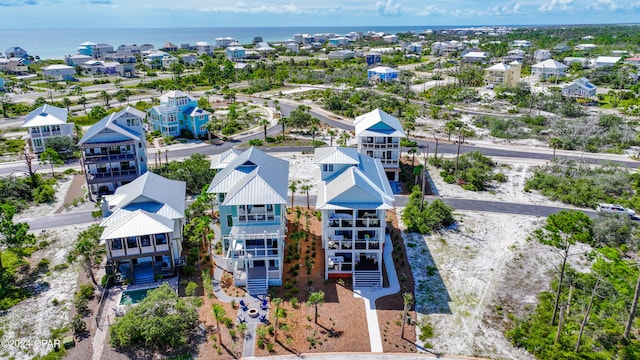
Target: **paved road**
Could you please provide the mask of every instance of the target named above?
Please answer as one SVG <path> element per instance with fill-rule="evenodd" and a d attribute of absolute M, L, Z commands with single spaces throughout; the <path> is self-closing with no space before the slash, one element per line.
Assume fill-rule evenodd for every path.
<path fill-rule="evenodd" d="M 557 213 L 565 208 L 560 207 L 536 205 L 495 201 L 475 200 L 456 198 L 441 198 L 444 202 L 458 210 L 480 211 L 546 217 L 551 214 Z M 23 220 L 29 224 L 32 230 L 39 230 L 71 225 L 97 222 L 91 215 L 91 211 L 83 211 L 81 212 L 73 212 L 32 218 Z M 408 201 L 408 195 L 397 195 L 395 205 L 399 207 L 405 207 Z M 306 207 L 306 197 L 300 194 L 295 197 L 294 204 L 301 207 Z M 581 210 L 590 216 L 594 216 L 596 211 L 588 210 Z M 316 196 L 311 195 L 309 198 L 312 205 L 316 204 Z M 426 199 L 429 203 L 437 197 L 427 196 Z"/>

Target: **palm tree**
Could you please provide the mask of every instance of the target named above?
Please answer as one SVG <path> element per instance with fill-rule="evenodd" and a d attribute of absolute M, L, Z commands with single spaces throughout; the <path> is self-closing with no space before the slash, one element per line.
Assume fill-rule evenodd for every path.
<path fill-rule="evenodd" d="M 309 296 L 307 302 L 307 306 L 313 306 L 314 308 L 315 313 L 314 320 L 315 318 L 315 322 L 317 325 L 318 311 L 318 306 L 324 303 L 324 297 L 325 295 L 323 291 L 318 291 L 320 292 L 312 292 Z"/>
<path fill-rule="evenodd" d="M 279 326 L 278 321 L 280 317 L 280 305 L 282 304 L 283 300 L 280 298 L 274 298 L 270 301 L 276 306 L 274 316 L 275 321 L 274 322 L 274 342 L 277 342 L 277 333 Z"/>
<path fill-rule="evenodd" d="M 305 192 L 306 193 L 307 203 L 307 209 L 310 209 L 310 203 L 309 192 L 313 186 L 312 184 L 305 184 L 301 186 L 301 191 Z"/>
<path fill-rule="evenodd" d="M 416 154 L 418 150 L 417 147 L 411 147 L 408 151 L 409 154 L 412 154 L 412 166 L 415 162 L 415 154 Z"/>
<path fill-rule="evenodd" d="M 351 136 L 349 132 L 345 131 L 341 133 L 337 142 L 340 146 L 345 147 L 349 138 L 351 138 Z"/>
<path fill-rule="evenodd" d="M 68 97 L 64 97 L 62 101 L 63 105 L 66 107 L 68 113 L 70 110 L 71 101 Z"/>
<path fill-rule="evenodd" d="M 267 136 L 267 127 L 270 123 L 268 119 L 262 118 L 261 119 L 259 122 L 259 124 L 263 126 L 264 139 L 266 142 Z"/>
<path fill-rule="evenodd" d="M 281 117 L 278 119 L 278 123 L 281 124 L 282 128 L 282 137 L 285 138 L 285 129 L 288 122 L 288 118 L 286 117 Z"/>
<path fill-rule="evenodd" d="M 81 96 L 78 100 L 78 103 L 82 105 L 83 105 L 84 110 L 85 114 L 87 114 L 86 103 L 87 105 L 87 100 L 85 96 Z"/>
<path fill-rule="evenodd" d="M 556 159 L 556 149 L 560 148 L 562 145 L 562 141 L 560 138 L 554 137 L 549 140 L 549 146 L 551 146 L 553 150 L 553 161 L 557 160 Z"/>
<path fill-rule="evenodd" d="M 403 300 L 404 306 L 403 310 L 402 323 L 401 338 L 404 339 L 404 335 L 406 320 L 407 314 L 410 307 L 413 303 L 413 297 L 411 293 L 410 292 L 407 292 L 403 293 Z"/>
<path fill-rule="evenodd" d="M 333 140 L 334 138 L 337 134 L 335 130 L 333 129 L 328 129 L 327 131 L 327 135 L 329 135 L 330 139 L 330 147 L 334 146 L 333 145 Z"/>
<path fill-rule="evenodd" d="M 421 163 L 413 168 L 413 174 L 415 178 L 414 180 L 414 184 L 418 185 L 418 178 L 421 174 L 423 169 L 423 165 Z"/>
<path fill-rule="evenodd" d="M 220 323 L 223 320 L 226 313 L 225 309 L 219 304 L 213 304 L 212 307 L 212 312 L 216 320 L 216 325 L 218 333 L 218 340 L 219 344 L 222 344 L 221 330 Z"/>
<path fill-rule="evenodd" d="M 101 90 L 100 96 L 104 101 L 105 102 L 105 106 L 109 106 L 109 101 L 112 97 L 107 91 L 103 90 L 102 92 Z"/>
<path fill-rule="evenodd" d="M 291 197 L 291 209 L 295 208 L 294 207 L 294 197 L 295 193 L 297 190 L 297 181 L 292 181 L 289 185 L 289 191 L 290 189 L 292 194 Z"/>
<path fill-rule="evenodd" d="M 75 249 L 75 253 L 81 257 L 88 273 L 94 285 L 98 286 L 98 285 L 93 272 L 93 267 L 98 264 L 100 264 L 106 253 L 106 248 L 100 244 L 100 236 L 103 230 L 97 223 L 85 230 L 79 233 Z"/>

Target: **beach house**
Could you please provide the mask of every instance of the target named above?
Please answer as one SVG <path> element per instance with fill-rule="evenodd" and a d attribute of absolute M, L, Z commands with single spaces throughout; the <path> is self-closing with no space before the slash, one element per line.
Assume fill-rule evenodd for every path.
<path fill-rule="evenodd" d="M 90 198 L 96 195 L 112 194 L 117 188 L 132 181 L 147 171 L 147 157 L 144 124 L 145 113 L 132 107 L 128 107 L 118 112 L 110 114 L 89 128 L 78 143 L 82 153 L 82 162 Z"/>
<path fill-rule="evenodd" d="M 15 47 L 10 47 L 5 50 L 5 56 L 8 58 L 14 57 L 19 58 L 25 58 L 29 57 L 28 52 L 24 49 L 18 46 L 13 46 Z"/>
<path fill-rule="evenodd" d="M 561 77 L 565 75 L 565 71 L 569 67 L 553 59 L 549 59 L 533 65 L 532 64 L 531 69 L 532 75 L 540 78 L 545 79 L 552 76 Z"/>
<path fill-rule="evenodd" d="M 400 163 L 400 142 L 406 135 L 398 119 L 390 115 L 379 109 L 376 109 L 368 113 L 356 117 L 354 122 L 355 128 L 355 135 L 357 139 L 357 151 L 380 161 L 386 174 L 387 179 L 395 182 L 399 181 Z"/>
<path fill-rule="evenodd" d="M 382 57 L 381 53 L 377 52 L 369 51 L 371 52 L 365 52 L 364 55 L 367 66 L 373 66 L 378 64 L 381 63 Z"/>
<path fill-rule="evenodd" d="M 105 196 L 101 204 L 104 218 L 99 225 L 104 228 L 101 238 L 101 243 L 105 244 L 107 251 L 107 272 L 115 275 L 116 283 L 123 282 L 134 284 L 150 283 L 162 277 L 175 275 L 175 269 L 185 263 L 180 257 L 182 252 L 183 228 L 185 205 L 186 183 L 182 181 L 170 180 L 149 171 L 130 183 L 119 187 L 113 195 Z"/>
<path fill-rule="evenodd" d="M 508 64 L 502 62 L 485 69 L 485 74 L 484 79 L 487 86 L 492 87 L 500 85 L 507 87 L 516 87 L 520 79 L 522 64 L 517 61 L 513 61 Z"/>
<path fill-rule="evenodd" d="M 153 130 L 158 130 L 165 136 L 179 136 L 185 132 L 190 132 L 193 136 L 198 137 L 207 135 L 206 124 L 209 120 L 211 113 L 198 107 L 198 100 L 179 90 L 174 90 L 166 93 L 159 98 L 160 104 L 152 107 L 148 112 L 149 117 L 148 119 Z"/>
<path fill-rule="evenodd" d="M 74 67 L 66 65 L 60 64 L 53 64 L 42 68 L 43 75 L 47 80 L 60 81 L 70 81 L 74 80 L 75 75 L 75 71 Z"/>
<path fill-rule="evenodd" d="M 244 47 L 240 46 L 230 46 L 225 49 L 225 53 L 228 60 L 235 61 L 242 60 L 246 58 L 246 50 Z"/>
<path fill-rule="evenodd" d="M 222 238 L 222 254 L 226 262 L 220 265 L 233 274 L 234 285 L 245 286 L 249 294 L 254 295 L 266 294 L 269 286 L 282 286 L 282 276 L 286 228 L 286 212 L 289 166 L 288 162 L 268 155 L 253 146 L 240 154 L 230 152 L 234 157 L 216 174 L 207 191 L 215 196 L 219 206 L 220 227 Z"/>
<path fill-rule="evenodd" d="M 46 147 L 46 141 L 51 138 L 63 136 L 72 137 L 73 133 L 73 123 L 67 123 L 68 113 L 66 109 L 57 107 L 46 104 L 32 111 L 24 117 L 23 125 L 21 127 L 27 129 L 27 140 L 34 153 L 40 153 L 44 151 Z"/>
<path fill-rule="evenodd" d="M 591 98 L 596 97 L 597 87 L 590 82 L 587 78 L 582 77 L 577 79 L 576 79 L 571 83 L 567 85 L 562 88 L 562 95 L 566 97 L 579 98 Z"/>
<path fill-rule="evenodd" d="M 597 68 L 609 66 L 613 66 L 619 62 L 622 58 L 623 57 L 613 56 L 599 56 L 595 59 L 594 63 L 594 67 Z"/>
<path fill-rule="evenodd" d="M 363 287 L 374 287 L 382 285 L 382 257 L 385 239 L 386 219 L 386 210 L 393 209 L 394 198 L 381 161 L 360 153 L 355 148 L 335 147 L 316 148 L 314 161 L 319 167 L 321 180 L 317 187 L 318 191 L 316 209 L 321 212 L 322 246 L 325 252 L 325 279 L 334 278 L 352 278 L 354 288 Z"/>
<path fill-rule="evenodd" d="M 383 82 L 398 81 L 398 75 L 399 71 L 393 68 L 381 66 L 377 66 L 379 67 L 372 68 L 367 71 L 367 77 L 370 82 Z"/>

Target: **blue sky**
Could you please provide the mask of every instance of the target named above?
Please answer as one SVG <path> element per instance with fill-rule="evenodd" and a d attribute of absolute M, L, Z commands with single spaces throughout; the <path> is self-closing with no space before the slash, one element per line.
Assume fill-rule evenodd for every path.
<path fill-rule="evenodd" d="M 640 0 L 439 0 L 245 0 L 241 1 L 217 0 L 0 0 L 0 28 L 121 28 L 144 27 L 235 27 L 288 26 L 379 25 L 418 25 L 426 27 L 430 25 L 506 25 L 628 23 L 640 22 Z"/>

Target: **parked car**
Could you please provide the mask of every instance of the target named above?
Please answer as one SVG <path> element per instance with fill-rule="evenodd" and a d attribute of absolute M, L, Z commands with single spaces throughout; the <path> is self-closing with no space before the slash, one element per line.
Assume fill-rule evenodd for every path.
<path fill-rule="evenodd" d="M 598 204 L 598 205 L 596 209 L 597 212 L 605 213 L 624 214 L 632 218 L 636 218 L 636 213 L 633 209 L 628 209 L 620 205 L 616 204 Z"/>

